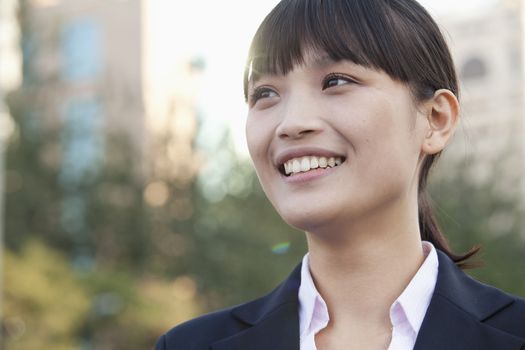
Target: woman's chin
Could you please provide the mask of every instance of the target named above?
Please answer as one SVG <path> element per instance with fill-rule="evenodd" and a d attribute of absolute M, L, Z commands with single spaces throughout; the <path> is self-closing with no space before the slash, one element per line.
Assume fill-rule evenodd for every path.
<path fill-rule="evenodd" d="M 284 211 L 279 213 L 284 221 L 289 225 L 296 229 L 303 231 L 311 232 L 319 230 L 323 230 L 323 228 L 327 228 L 333 225 L 336 221 L 336 217 L 331 212 L 323 211 L 317 211 L 313 212 L 305 211 L 303 207 L 303 210 L 292 210 Z"/>

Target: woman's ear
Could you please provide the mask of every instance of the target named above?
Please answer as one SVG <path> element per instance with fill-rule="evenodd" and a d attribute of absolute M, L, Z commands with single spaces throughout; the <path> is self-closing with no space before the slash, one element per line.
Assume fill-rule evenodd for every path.
<path fill-rule="evenodd" d="M 453 135 L 459 120 L 459 102 L 455 95 L 448 89 L 441 89 L 436 91 L 433 97 L 428 101 L 427 126 L 427 130 L 424 141 L 422 145 L 422 152 L 429 155 L 438 153 L 443 150 Z"/>

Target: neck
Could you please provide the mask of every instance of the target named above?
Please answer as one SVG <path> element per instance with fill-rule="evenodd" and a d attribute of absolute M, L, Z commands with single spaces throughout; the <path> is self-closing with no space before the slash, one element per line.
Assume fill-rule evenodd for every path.
<path fill-rule="evenodd" d="M 401 216 L 399 211 L 394 210 L 387 214 L 383 213 L 381 217 L 369 218 L 363 222 L 355 222 L 345 225 L 338 224 L 334 232 L 313 232 L 307 233 L 310 256 L 310 270 L 317 288 L 327 304 L 330 315 L 331 323 L 354 324 L 357 320 L 362 323 L 364 319 L 374 324 L 390 325 L 389 314 L 390 307 L 408 284 L 419 268 L 424 259 L 418 225 L 416 208 L 416 214 Z"/>

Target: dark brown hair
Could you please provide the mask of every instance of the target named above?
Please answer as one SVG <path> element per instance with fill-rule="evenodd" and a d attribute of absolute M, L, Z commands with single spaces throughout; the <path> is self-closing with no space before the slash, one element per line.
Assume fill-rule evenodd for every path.
<path fill-rule="evenodd" d="M 425 9 L 416 0 L 282 0 L 266 17 L 255 34 L 250 49 L 244 76 L 244 94 L 247 99 L 248 82 L 263 74 L 287 74 L 297 65 L 303 63 L 305 49 L 310 48 L 327 54 L 334 60 L 349 60 L 356 64 L 384 71 L 393 79 L 408 84 L 416 101 L 421 102 L 431 98 L 437 89 L 448 89 L 459 98 L 458 82 L 453 62 L 447 45 L 437 25 Z M 426 188 L 428 175 L 439 154 L 426 156 L 421 167 L 418 190 L 419 226 L 422 240 L 430 241 L 438 249 L 444 252 L 460 267 L 469 267 L 467 260 L 480 250 L 475 248 L 464 254 L 455 254 L 450 248 L 438 225 L 434 215 Z"/>

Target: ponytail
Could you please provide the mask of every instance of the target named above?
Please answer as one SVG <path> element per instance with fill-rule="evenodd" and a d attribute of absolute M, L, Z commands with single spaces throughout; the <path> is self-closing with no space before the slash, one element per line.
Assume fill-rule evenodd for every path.
<path fill-rule="evenodd" d="M 479 252 L 480 246 L 475 246 L 465 253 L 461 254 L 454 253 L 450 247 L 446 238 L 440 229 L 433 211 L 429 196 L 426 189 L 428 175 L 435 161 L 440 155 L 435 155 L 427 156 L 424 161 L 422 166 L 419 183 L 418 200 L 418 211 L 420 235 L 422 240 L 428 241 L 433 244 L 435 248 L 445 253 L 450 259 L 454 261 L 457 266 L 463 269 L 467 269 L 477 267 L 478 263 L 472 263 L 469 259 Z"/>

